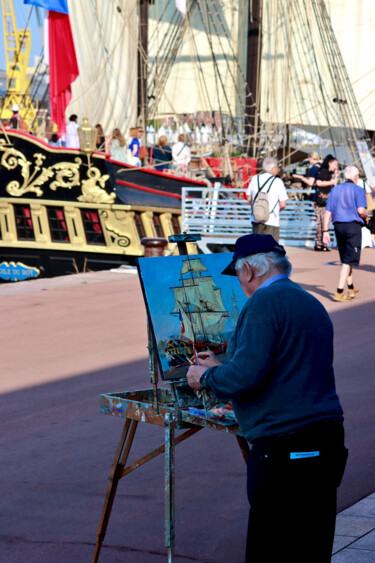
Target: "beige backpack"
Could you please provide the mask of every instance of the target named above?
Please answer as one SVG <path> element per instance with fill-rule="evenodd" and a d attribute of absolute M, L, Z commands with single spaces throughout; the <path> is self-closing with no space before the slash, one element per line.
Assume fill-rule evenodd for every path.
<path fill-rule="evenodd" d="M 257 177 L 258 191 L 255 196 L 253 202 L 252 211 L 254 220 L 260 223 L 264 223 L 268 221 L 270 215 L 274 210 L 278 203 L 277 201 L 270 213 L 268 194 L 276 177 L 269 177 L 263 185 L 264 186 L 260 186 L 259 179 L 259 174 Z M 269 182 L 271 180 L 267 190 L 263 192 L 263 190 Z"/>

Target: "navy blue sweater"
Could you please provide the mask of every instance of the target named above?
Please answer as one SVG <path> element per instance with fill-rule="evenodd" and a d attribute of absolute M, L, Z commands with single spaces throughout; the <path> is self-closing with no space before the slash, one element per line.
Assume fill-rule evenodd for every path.
<path fill-rule="evenodd" d="M 343 412 L 335 388 L 333 368 L 333 325 L 325 309 L 319 301 L 289 279 L 282 279 L 256 291 L 248 300 L 241 313 L 228 352 L 228 363 L 206 370 L 208 384 L 218 398 L 232 401 L 233 407 L 243 435 L 250 441 L 294 430 L 317 421 L 343 420 Z"/>

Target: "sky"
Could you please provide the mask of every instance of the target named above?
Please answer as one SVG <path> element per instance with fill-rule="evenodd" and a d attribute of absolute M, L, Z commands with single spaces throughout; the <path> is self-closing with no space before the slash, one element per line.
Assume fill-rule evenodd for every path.
<path fill-rule="evenodd" d="M 17 27 L 19 30 L 25 28 L 29 12 L 30 10 L 30 18 L 28 26 L 31 30 L 32 35 L 31 44 L 31 49 L 29 61 L 29 66 L 34 66 L 34 57 L 40 55 L 42 47 L 43 37 L 43 27 L 39 28 L 37 15 L 39 14 L 39 18 L 43 26 L 44 10 L 34 6 L 24 5 L 23 0 L 13 0 L 13 4 Z M 3 25 L 3 13 L 1 19 L 0 61 L 0 70 L 5 70 L 6 63 L 5 58 L 4 28 Z M 2 13 L 2 9 L 0 6 L 0 10 Z"/>

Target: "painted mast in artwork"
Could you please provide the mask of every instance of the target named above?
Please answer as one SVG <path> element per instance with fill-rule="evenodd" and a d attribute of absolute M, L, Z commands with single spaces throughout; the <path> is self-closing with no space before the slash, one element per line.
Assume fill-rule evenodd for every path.
<path fill-rule="evenodd" d="M 166 347 L 166 351 L 175 361 L 186 355 L 192 355 L 195 349 L 199 350 L 209 348 L 217 353 L 225 352 L 227 344 L 224 334 L 225 323 L 229 316 L 222 299 L 221 289 L 217 287 L 211 275 L 207 274 L 207 269 L 198 258 L 184 260 L 181 269 L 180 285 L 170 288 L 174 294 L 174 308 L 171 314 L 179 318 L 181 325 L 179 338 L 170 340 Z"/>

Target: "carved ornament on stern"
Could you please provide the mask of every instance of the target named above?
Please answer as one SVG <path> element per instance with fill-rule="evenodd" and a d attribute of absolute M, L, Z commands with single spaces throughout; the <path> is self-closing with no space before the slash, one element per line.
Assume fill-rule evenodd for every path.
<path fill-rule="evenodd" d="M 88 179 L 82 180 L 81 185 L 82 195 L 77 198 L 79 201 L 87 203 L 107 203 L 111 204 L 115 202 L 116 195 L 114 191 L 109 194 L 105 191 L 105 184 L 109 178 L 109 174 L 101 175 L 99 168 L 94 167 L 90 167 L 87 172 Z"/>
<path fill-rule="evenodd" d="M 129 237 L 125 235 L 122 229 L 126 228 L 127 218 L 124 225 L 124 221 L 118 221 L 113 213 L 109 214 L 107 211 L 103 210 L 99 212 L 101 217 L 104 221 L 104 225 L 107 232 L 111 239 L 112 244 L 119 247 L 124 248 L 130 246 L 131 242 Z"/>
<path fill-rule="evenodd" d="M 11 196 L 20 197 L 26 193 L 33 192 L 39 197 L 43 196 L 43 191 L 41 187 L 50 179 L 55 177 L 55 180 L 49 184 L 49 189 L 55 190 L 60 187 L 69 189 L 80 184 L 80 179 L 79 170 L 82 160 L 77 157 L 74 162 L 59 162 L 43 169 L 42 165 L 46 157 L 40 153 L 33 154 L 34 162 L 33 172 L 31 172 L 32 163 L 19 151 L 11 147 L 5 146 L 5 141 L 0 138 L 0 153 L 2 153 L 0 164 L 8 170 L 14 170 L 20 166 L 23 179 L 23 184 L 17 180 L 13 180 L 7 184 L 6 190 Z"/>

